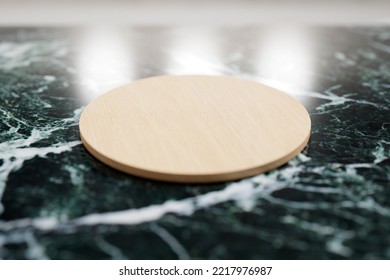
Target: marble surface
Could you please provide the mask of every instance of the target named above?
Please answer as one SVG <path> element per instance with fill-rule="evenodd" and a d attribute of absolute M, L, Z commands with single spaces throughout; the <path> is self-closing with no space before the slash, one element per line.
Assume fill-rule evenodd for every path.
<path fill-rule="evenodd" d="M 111 28 L 0 28 L 0 259 L 301 259 L 390 259 L 390 27 L 313 27 L 253 26 L 236 28 L 147 27 Z M 87 103 L 107 90 L 140 78 L 165 74 L 201 74 L 238 76 L 261 82 L 285 91 L 300 100 L 310 112 L 312 123 L 311 140 L 303 152 L 287 164 L 271 172 L 239 181 L 213 185 L 178 185 L 151 181 L 124 174 L 108 167 L 93 158 L 81 144 L 78 129 L 78 117 Z"/>

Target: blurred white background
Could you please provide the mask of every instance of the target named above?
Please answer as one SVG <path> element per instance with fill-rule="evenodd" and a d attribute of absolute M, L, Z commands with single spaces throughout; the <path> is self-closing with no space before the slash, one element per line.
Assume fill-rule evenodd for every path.
<path fill-rule="evenodd" d="M 307 23 L 336 25 L 341 24 L 381 24 L 390 22 L 390 0 L 372 0 L 368 1 L 358 0 L 331 0 L 327 1 L 319 0 L 201 0 L 99 0 L 0 0 L 0 26 L 50 25 L 104 25 L 111 24 L 157 25 L 244 25 L 262 23 Z"/>

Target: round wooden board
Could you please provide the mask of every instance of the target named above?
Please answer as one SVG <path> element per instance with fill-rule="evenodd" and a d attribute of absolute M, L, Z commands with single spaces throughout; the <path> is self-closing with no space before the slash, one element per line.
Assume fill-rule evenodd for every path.
<path fill-rule="evenodd" d="M 218 182 L 242 178 L 266 171 L 284 164 L 300 152 L 307 144 L 310 134 L 311 121 L 308 112 L 298 101 L 288 95 L 277 90 L 255 82 L 239 78 L 216 76 L 161 76 L 139 80 L 111 91 L 95 99 L 84 110 L 80 119 L 80 132 L 83 143 L 90 153 L 103 162 L 112 167 L 128 173 L 150 179 L 186 183 L 203 183 Z"/>

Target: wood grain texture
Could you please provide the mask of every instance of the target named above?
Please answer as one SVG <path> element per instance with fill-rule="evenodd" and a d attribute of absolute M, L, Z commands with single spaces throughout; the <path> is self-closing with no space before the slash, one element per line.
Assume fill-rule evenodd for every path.
<path fill-rule="evenodd" d="M 90 153 L 103 162 L 114 168 L 134 175 L 157 180 L 186 183 L 202 183 L 217 182 L 238 179 L 266 171 L 282 165 L 299 153 L 307 143 L 310 135 L 311 120 L 306 110 L 298 101 L 288 95 L 277 90 L 255 82 L 239 78 L 216 76 L 159 76 L 140 80 L 113 90 L 92 101 L 84 110 L 80 119 L 80 132 L 82 141 Z"/>

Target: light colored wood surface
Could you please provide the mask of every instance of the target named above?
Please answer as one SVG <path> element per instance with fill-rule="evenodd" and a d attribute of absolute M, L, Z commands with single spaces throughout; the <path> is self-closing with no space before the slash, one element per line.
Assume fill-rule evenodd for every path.
<path fill-rule="evenodd" d="M 242 178 L 266 171 L 284 164 L 302 150 L 309 140 L 311 123 L 310 118 L 305 108 L 297 101 L 288 95 L 277 90 L 252 81 L 239 78 L 215 76 L 159 76 L 140 80 L 113 90 L 92 101 L 84 110 L 80 119 L 80 131 L 82 140 L 86 148 L 98 159 L 112 167 L 131 174 L 151 179 L 187 183 L 200 183 L 217 182 Z"/>

